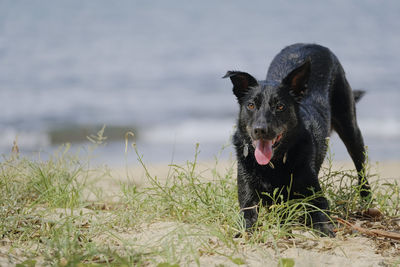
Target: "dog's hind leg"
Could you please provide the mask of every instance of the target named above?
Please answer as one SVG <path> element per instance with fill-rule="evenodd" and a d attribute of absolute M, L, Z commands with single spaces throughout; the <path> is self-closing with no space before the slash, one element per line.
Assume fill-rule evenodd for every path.
<path fill-rule="evenodd" d="M 360 195 L 364 198 L 370 197 L 371 191 L 366 176 L 366 153 L 363 138 L 356 119 L 355 98 L 351 88 L 344 75 L 344 71 L 340 68 L 336 77 L 331 96 L 332 118 L 332 126 L 344 143 L 353 161 L 358 173 L 359 183 L 361 187 Z"/>

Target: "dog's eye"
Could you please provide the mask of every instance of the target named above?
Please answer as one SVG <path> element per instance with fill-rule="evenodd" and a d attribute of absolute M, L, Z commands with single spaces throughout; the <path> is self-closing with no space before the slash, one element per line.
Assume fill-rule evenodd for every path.
<path fill-rule="evenodd" d="M 254 103 L 248 103 L 247 108 L 250 110 L 254 110 L 255 108 L 255 107 Z"/>
<path fill-rule="evenodd" d="M 276 107 L 276 110 L 278 111 L 282 111 L 286 108 L 285 107 L 283 104 L 279 103 L 278 103 Z"/>

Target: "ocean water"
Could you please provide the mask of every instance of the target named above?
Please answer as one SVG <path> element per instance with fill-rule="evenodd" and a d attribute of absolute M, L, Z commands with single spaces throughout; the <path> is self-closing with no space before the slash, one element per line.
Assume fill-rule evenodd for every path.
<path fill-rule="evenodd" d="M 8 154 L 16 137 L 21 153 L 35 153 L 50 154 L 63 142 L 74 141 L 74 147 L 87 146 L 86 135 L 93 134 L 104 124 L 115 132 L 106 145 L 98 149 L 97 160 L 110 164 L 123 164 L 125 144 L 123 140 L 123 132 L 130 129 L 137 135 L 136 142 L 144 159 L 151 162 L 182 161 L 193 158 L 195 143 L 200 143 L 200 159 L 209 159 L 221 152 L 222 147 L 229 144 L 239 107 L 231 91 L 230 81 L 221 79 L 227 70 L 237 69 L 249 72 L 262 80 L 273 57 L 285 46 L 299 42 L 319 43 L 330 48 L 338 57 L 344 67 L 352 88 L 363 89 L 368 92 L 357 107 L 359 124 L 369 149 L 369 156 L 372 161 L 400 159 L 400 19 L 400 1 L 349 1 L 343 0 L 291 2 L 287 1 L 147 1 L 69 0 L 55 1 L 1 0 L 0 7 L 0 153 Z M 349 159 L 345 149 L 335 134 L 332 138 L 332 150 L 338 160 Z M 232 147 L 228 145 L 221 157 L 231 157 Z"/>

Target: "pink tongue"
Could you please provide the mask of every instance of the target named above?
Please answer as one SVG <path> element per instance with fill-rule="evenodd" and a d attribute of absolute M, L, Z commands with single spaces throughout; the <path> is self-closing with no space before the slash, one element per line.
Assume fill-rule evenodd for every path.
<path fill-rule="evenodd" d="M 272 149 L 272 145 L 273 145 L 271 140 L 258 140 L 254 142 L 256 148 L 255 151 L 255 157 L 259 165 L 265 165 L 269 163 L 272 157 L 273 153 Z"/>

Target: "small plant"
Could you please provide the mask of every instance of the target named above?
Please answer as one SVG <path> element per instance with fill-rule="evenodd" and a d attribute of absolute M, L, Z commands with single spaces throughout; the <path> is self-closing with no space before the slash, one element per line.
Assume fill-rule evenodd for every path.
<path fill-rule="evenodd" d="M 0 228 L 0 236 L 12 238 L 27 239 L 37 231 L 42 230 L 44 226 L 40 221 L 39 215 L 35 215 L 34 211 L 39 210 L 58 208 L 67 208 L 72 210 L 82 205 L 83 201 L 83 197 L 82 192 L 86 184 L 87 173 L 79 163 L 77 158 L 68 154 L 68 147 L 67 147 L 46 161 L 35 161 L 23 158 L 13 156 L 4 159 L 0 166 L 0 196 L 1 210 L 0 215 L 1 221 Z"/>

